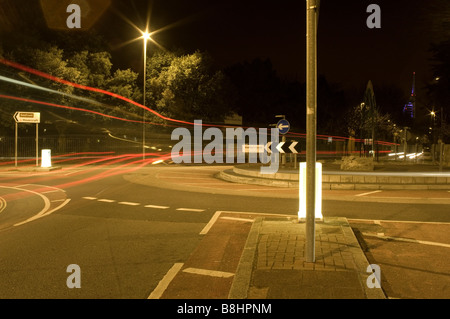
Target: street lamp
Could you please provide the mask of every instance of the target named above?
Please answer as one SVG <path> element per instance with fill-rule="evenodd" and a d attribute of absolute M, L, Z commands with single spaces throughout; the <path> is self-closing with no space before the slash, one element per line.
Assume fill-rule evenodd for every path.
<path fill-rule="evenodd" d="M 145 112 L 146 112 L 145 108 L 145 104 L 146 84 L 146 67 L 147 47 L 147 43 L 151 38 L 151 33 L 149 33 L 147 29 L 143 33 L 141 30 L 142 34 L 142 38 L 144 42 L 143 48 L 144 52 L 143 57 L 144 61 L 143 82 L 143 107 L 144 105 L 143 112 L 143 118 L 142 139 L 143 137 L 142 148 L 143 160 L 145 160 Z"/>

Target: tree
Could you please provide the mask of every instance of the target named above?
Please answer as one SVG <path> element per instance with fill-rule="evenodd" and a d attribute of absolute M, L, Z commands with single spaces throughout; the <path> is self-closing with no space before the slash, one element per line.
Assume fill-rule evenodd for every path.
<path fill-rule="evenodd" d="M 146 100 L 149 101 L 149 105 L 155 107 L 157 111 L 166 116 L 173 118 L 191 121 L 197 119 L 201 119 L 204 121 L 221 121 L 230 111 L 229 104 L 230 88 L 223 72 L 214 69 L 212 61 L 208 54 L 197 51 L 195 53 L 178 56 L 172 53 L 160 52 L 153 55 L 149 60 L 147 64 L 147 83 Z"/>

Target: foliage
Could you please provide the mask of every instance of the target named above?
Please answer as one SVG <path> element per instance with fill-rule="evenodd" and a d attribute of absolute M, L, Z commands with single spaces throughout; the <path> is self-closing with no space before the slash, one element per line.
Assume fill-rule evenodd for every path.
<path fill-rule="evenodd" d="M 146 99 L 149 103 L 149 106 L 155 106 L 157 111 L 166 116 L 173 118 L 191 121 L 195 119 L 200 119 L 206 122 L 220 121 L 228 114 L 231 92 L 225 76 L 220 70 L 215 70 L 211 59 L 207 54 L 197 51 L 192 54 L 178 56 L 174 54 L 161 51 L 153 55 L 149 60 L 147 64 L 147 86 Z"/>

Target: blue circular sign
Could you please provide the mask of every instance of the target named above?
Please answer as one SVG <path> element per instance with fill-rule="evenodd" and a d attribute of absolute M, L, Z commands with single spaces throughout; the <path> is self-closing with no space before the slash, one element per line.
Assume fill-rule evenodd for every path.
<path fill-rule="evenodd" d="M 285 134 L 289 132 L 290 128 L 290 124 L 287 120 L 283 119 L 277 123 L 277 127 L 279 131 L 280 134 Z"/>

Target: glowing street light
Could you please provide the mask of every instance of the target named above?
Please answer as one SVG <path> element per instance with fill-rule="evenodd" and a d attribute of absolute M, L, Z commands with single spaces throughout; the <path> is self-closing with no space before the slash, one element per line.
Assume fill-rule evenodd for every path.
<path fill-rule="evenodd" d="M 146 66 L 147 48 L 147 44 L 148 40 L 151 40 L 151 33 L 148 32 L 148 30 L 144 30 L 146 31 L 141 31 L 142 35 L 141 39 L 142 38 L 144 42 L 143 48 L 144 52 L 143 56 L 144 60 L 143 82 L 143 107 L 144 105 L 143 114 L 143 129 L 142 134 L 143 138 L 142 145 L 143 160 L 145 160 L 145 112 L 146 112 L 145 108 L 146 82 Z"/>

